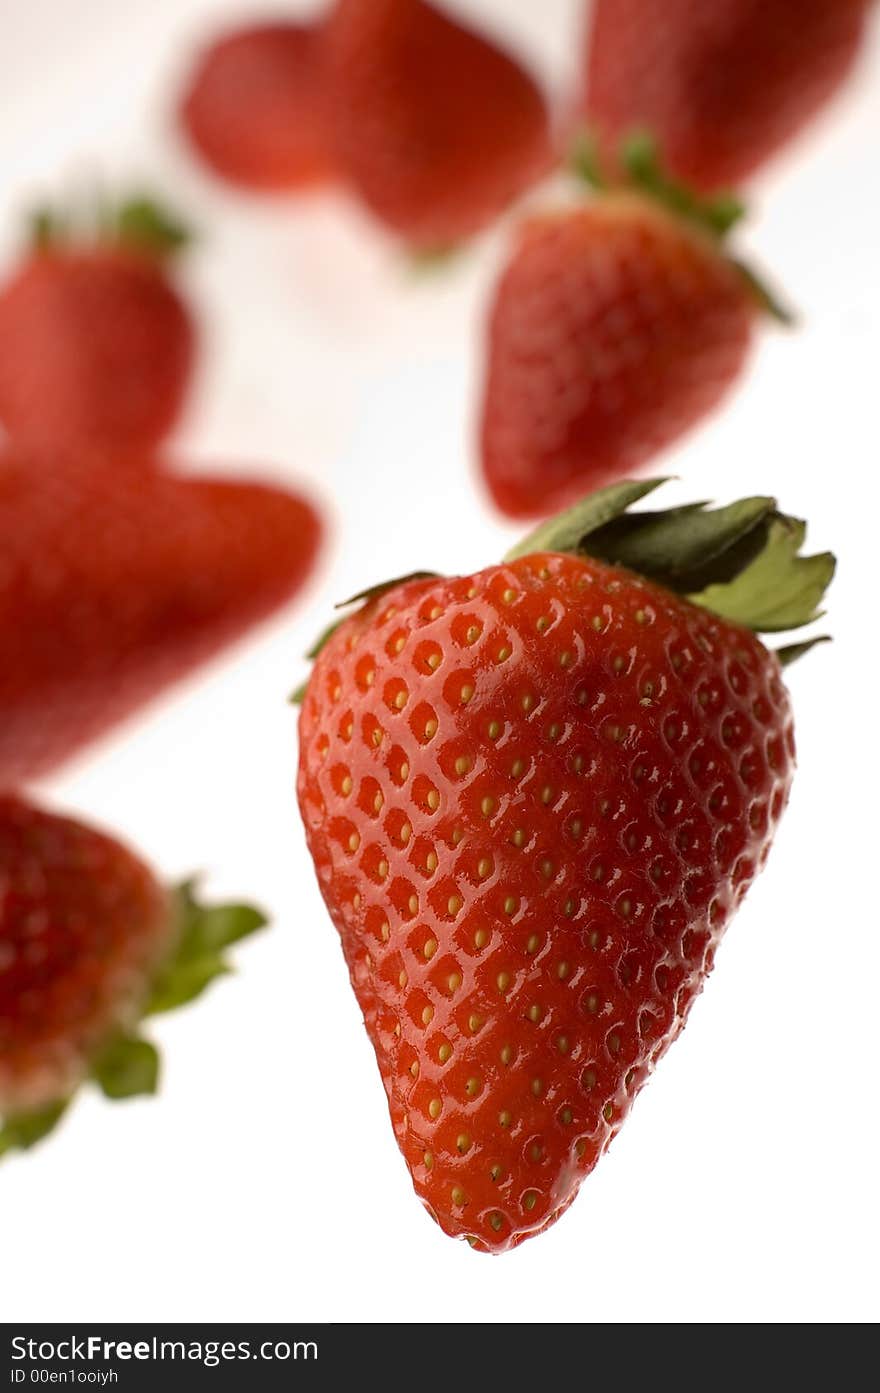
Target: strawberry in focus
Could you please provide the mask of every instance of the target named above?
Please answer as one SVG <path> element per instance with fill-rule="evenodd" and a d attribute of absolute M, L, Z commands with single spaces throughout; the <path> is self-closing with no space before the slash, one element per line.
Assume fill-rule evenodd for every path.
<path fill-rule="evenodd" d="M 0 797 L 0 1154 L 35 1144 L 56 1125 L 77 1089 L 88 1077 L 113 1099 L 156 1092 L 160 1064 L 154 1046 L 139 1033 L 141 1017 L 176 1007 L 200 995 L 214 979 L 230 970 L 223 951 L 267 922 L 259 912 L 243 904 L 202 908 L 188 885 L 169 893 L 158 883 L 150 869 L 118 841 L 70 819 L 46 812 L 15 796 Z"/>
<path fill-rule="evenodd" d="M 695 426 L 724 400 L 742 373 L 756 330 L 768 310 L 785 318 L 742 264 L 728 254 L 725 238 L 743 210 L 729 198 L 703 204 L 663 177 L 649 142 L 632 142 L 626 156 L 632 176 L 628 188 L 603 190 L 594 201 L 536 215 L 519 227 L 512 253 L 495 289 L 489 314 L 480 439 L 482 471 L 499 509 L 514 517 L 546 516 L 593 488 L 631 474 Z"/>
<path fill-rule="evenodd" d="M 181 411 L 191 377 L 196 337 L 191 317 L 169 273 L 170 260 L 188 238 L 180 224 L 150 200 L 136 197 L 113 210 L 100 209 L 94 226 L 82 230 L 49 211 L 36 216 L 32 246 L 0 289 L 0 422 L 14 441 L 76 449 L 133 452 L 147 451 L 171 431 Z"/>
<path fill-rule="evenodd" d="M 834 569 L 833 557 L 799 557 L 805 528 L 760 497 L 711 512 L 703 505 L 664 512 L 628 512 L 657 482 L 607 488 L 541 528 L 502 564 L 460 578 L 422 576 L 377 588 L 324 639 L 303 697 L 298 798 L 322 894 L 335 923 L 387 1093 L 394 1130 L 418 1194 L 443 1229 L 482 1250 L 502 1251 L 547 1228 L 563 1212 L 624 1121 L 636 1095 L 681 1029 L 711 967 L 724 929 L 766 859 L 789 793 L 794 766 L 793 718 L 780 667 L 811 644 L 770 652 L 753 630 L 782 631 L 810 622 Z"/>
<path fill-rule="evenodd" d="M 152 469 L 134 475 L 117 461 L 11 448 L 0 455 L 0 715 L 0 788 L 11 787 L 49 771 L 198 666 L 290 599 L 310 575 L 320 540 L 320 523 L 310 504 L 294 493 L 255 483 L 176 475 Z"/>
<path fill-rule="evenodd" d="M 414 247 L 429 251 L 447 248 L 484 227 L 553 167 L 548 110 L 544 98 L 528 72 L 495 45 L 422 0 L 338 0 L 324 25 L 323 52 L 335 154 L 343 176 L 376 217 Z"/>
<path fill-rule="evenodd" d="M 334 163 L 329 152 L 319 30 L 311 26 L 291 23 L 272 23 L 237 30 L 221 36 L 201 54 L 190 77 L 180 110 L 181 121 L 196 150 L 221 177 L 250 189 L 274 192 L 299 190 L 327 182 L 334 174 Z"/>
<path fill-rule="evenodd" d="M 678 177 L 705 191 L 739 184 L 794 138 L 840 89 L 853 68 L 863 40 L 871 0 L 677 0 L 593 0 L 588 36 L 582 111 L 599 136 L 611 164 L 619 141 L 636 129 L 648 129 L 657 139 L 666 165 Z"/>

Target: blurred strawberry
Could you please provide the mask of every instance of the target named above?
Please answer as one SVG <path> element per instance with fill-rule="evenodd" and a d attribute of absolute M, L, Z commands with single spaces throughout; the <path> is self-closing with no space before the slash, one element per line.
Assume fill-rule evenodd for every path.
<path fill-rule="evenodd" d="M 14 440 L 128 452 L 149 449 L 170 431 L 181 409 L 190 380 L 195 337 L 190 315 L 168 275 L 169 260 L 189 239 L 183 227 L 149 199 L 134 198 L 111 211 L 101 209 L 96 225 L 84 231 L 46 211 L 34 218 L 32 247 L 0 290 L 0 422 Z"/>
<path fill-rule="evenodd" d="M 707 191 L 739 183 L 779 150 L 833 97 L 847 77 L 859 52 L 870 0 L 680 0 L 595 0 L 592 10 L 582 108 L 611 153 L 620 139 L 639 127 L 652 132 L 672 173 Z"/>
<path fill-rule="evenodd" d="M 171 893 L 161 887 L 149 869 L 120 843 L 80 823 L 40 810 L 16 797 L 0 796 L 0 1154 L 35 1144 L 56 1125 L 79 1085 L 89 1077 L 111 1100 L 156 1092 L 160 1062 L 155 1047 L 139 1033 L 143 1016 L 172 1009 L 199 996 L 213 980 L 229 971 L 223 950 L 266 924 L 261 913 L 244 904 L 202 908 L 189 884 Z"/>
<path fill-rule="evenodd" d="M 327 144 L 324 95 L 319 59 L 319 31 L 311 26 L 292 23 L 273 23 L 244 28 L 223 35 L 202 52 L 190 77 L 180 109 L 181 122 L 199 153 L 220 176 L 249 188 L 268 191 L 294 190 L 329 180 L 334 170 Z"/>
<path fill-rule="evenodd" d="M 324 57 L 336 154 L 344 174 L 377 218 L 413 245 L 427 249 L 444 248 L 483 228 L 546 172 L 552 163 L 548 112 L 542 94 L 528 72 L 496 46 L 422 0 L 337 0 L 326 25 Z"/>
<path fill-rule="evenodd" d="M 277 488 L 219 479 L 178 477 L 150 469 L 133 474 L 108 462 L 14 449 L 0 456 L 0 789 L 45 773 L 245 632 L 294 595 L 312 570 L 321 529 L 313 508 L 299 496 Z"/>
<path fill-rule="evenodd" d="M 488 328 L 488 359 L 482 411 L 481 453 L 484 476 L 497 505 L 510 516 L 536 516 L 556 511 L 588 490 L 626 476 L 690 429 L 722 401 L 742 372 L 755 330 L 765 310 L 784 316 L 748 270 L 728 254 L 722 239 L 742 210 L 729 199 L 701 203 L 662 177 L 648 143 L 633 142 L 626 156 L 632 187 L 604 193 L 591 203 L 541 214 L 520 227 L 513 252 L 495 290 Z"/>

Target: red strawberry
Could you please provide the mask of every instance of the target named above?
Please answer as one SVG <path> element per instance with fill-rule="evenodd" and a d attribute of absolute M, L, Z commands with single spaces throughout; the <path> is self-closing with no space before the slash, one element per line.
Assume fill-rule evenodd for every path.
<path fill-rule="evenodd" d="M 233 640 L 299 590 L 314 562 L 320 528 L 311 506 L 295 494 L 257 484 L 174 476 L 151 470 L 133 475 L 115 464 L 14 450 L 0 460 L 0 789 L 48 771 Z"/>
<path fill-rule="evenodd" d="M 536 532 L 507 562 L 465 577 L 406 580 L 373 592 L 324 642 L 305 693 L 300 723 L 299 801 L 322 893 L 337 928 L 388 1096 L 394 1128 L 419 1196 L 444 1229 L 489 1250 L 505 1250 L 558 1218 L 621 1125 L 637 1092 L 683 1024 L 711 966 L 724 927 L 764 863 L 788 796 L 794 762 L 792 715 L 779 661 L 749 629 L 780 630 L 809 622 L 833 570 L 832 557 L 798 558 L 805 527 L 776 513 L 772 499 L 750 499 L 713 513 L 698 507 L 629 515 L 625 508 L 657 482 L 606 490 Z M 809 644 L 781 652 L 789 660 Z"/>
<path fill-rule="evenodd" d="M 294 190 L 327 181 L 334 172 L 328 145 L 322 76 L 319 58 L 320 34 L 314 27 L 292 23 L 273 23 L 246 28 L 223 35 L 202 53 L 190 78 L 181 107 L 181 120 L 196 149 L 220 176 L 247 187 L 270 191 Z"/>
<path fill-rule="evenodd" d="M 500 49 L 422 0 L 338 0 L 325 27 L 324 51 L 336 153 L 343 173 L 376 216 L 407 241 L 421 248 L 445 247 L 481 229 L 546 172 L 552 163 L 548 115 L 544 99 L 531 77 Z"/>
<path fill-rule="evenodd" d="M 137 1030 L 142 1016 L 174 1008 L 199 995 L 214 979 L 227 971 L 223 949 L 265 924 L 263 916 L 247 906 L 200 907 L 188 886 L 169 894 L 142 862 L 116 841 L 81 824 L 37 809 L 14 796 L 0 797 L 0 1154 L 35 1143 L 55 1125 L 80 1083 L 89 1075 L 111 1099 L 156 1091 L 159 1055 Z"/>
<path fill-rule="evenodd" d="M 168 276 L 168 255 L 187 239 L 181 227 L 148 200 L 137 198 L 125 204 L 86 237 L 46 213 L 35 219 L 36 244 L 0 289 L 0 422 L 13 439 L 65 447 L 131 451 L 147 450 L 168 433 L 179 415 L 189 382 L 194 352 L 194 332 L 189 313 Z"/>
<path fill-rule="evenodd" d="M 514 250 L 495 291 L 488 327 L 488 360 L 482 412 L 481 447 L 483 473 L 498 507 L 513 517 L 552 512 L 591 488 L 631 473 L 691 428 L 722 401 L 741 373 L 762 308 L 770 307 L 745 269 L 725 254 L 711 219 L 729 224 L 738 208 L 694 204 L 674 215 L 655 198 L 632 189 L 600 196 L 594 203 L 535 216 L 520 228 Z M 684 192 L 664 183 L 661 196 L 687 199 Z M 652 181 L 661 179 L 649 158 L 644 171 Z"/>
<path fill-rule="evenodd" d="M 676 0 L 594 0 L 588 46 L 583 108 L 610 156 L 621 137 L 638 128 L 648 128 L 658 140 L 666 164 L 679 177 L 707 191 L 741 182 L 794 137 L 840 88 L 860 51 L 870 0 Z"/>

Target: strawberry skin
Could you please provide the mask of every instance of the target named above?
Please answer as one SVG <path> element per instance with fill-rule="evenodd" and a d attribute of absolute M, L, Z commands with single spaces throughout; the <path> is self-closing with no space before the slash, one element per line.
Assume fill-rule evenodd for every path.
<path fill-rule="evenodd" d="M 344 176 L 379 220 L 413 245 L 425 249 L 445 248 L 485 227 L 553 165 L 547 107 L 535 82 L 515 61 L 489 42 L 422 0 L 338 0 L 325 26 L 324 51 L 335 150 Z"/>
<path fill-rule="evenodd" d="M 119 468 L 119 462 L 11 449 L 0 458 L 0 787 L 9 787 L 48 771 L 223 648 L 294 595 L 310 573 L 319 543 L 320 523 L 309 503 L 293 493 L 258 484 Z"/>
<path fill-rule="evenodd" d="M 588 558 L 540 552 L 463 578 L 410 581 L 388 590 L 341 624 L 317 658 L 300 717 L 299 801 L 323 896 L 337 928 L 387 1092 L 395 1133 L 420 1197 L 444 1230 L 497 1253 L 540 1231 L 560 1215 L 620 1127 L 637 1092 L 682 1026 L 710 968 L 727 921 L 763 864 L 789 793 L 794 764 L 792 716 L 778 661 L 753 634 L 628 571 Z"/>
<path fill-rule="evenodd" d="M 12 439 L 72 449 L 147 450 L 170 431 L 180 412 L 191 375 L 195 336 L 189 314 L 158 258 L 126 247 L 51 248 L 31 254 L 0 290 L 0 420 Z"/>
<path fill-rule="evenodd" d="M 318 30 L 306 25 L 279 23 L 260 25 L 224 34 L 200 56 L 181 104 L 181 122 L 198 152 L 220 176 L 248 188 L 267 191 L 295 190 L 328 181 L 334 173 L 328 139 Z"/>
<path fill-rule="evenodd" d="M 591 488 L 631 473 L 690 429 L 721 402 L 743 369 L 758 314 L 758 302 L 742 274 L 705 232 L 676 218 L 639 193 L 623 192 L 602 197 L 591 205 L 544 215 L 525 223 L 495 292 L 488 324 L 488 355 L 481 421 L 481 455 L 484 478 L 498 507 L 513 517 L 547 515 Z"/>
<path fill-rule="evenodd" d="M 174 926 L 168 898 L 147 867 L 116 841 L 74 821 L 36 809 L 14 796 L 0 797 L 0 1113 L 38 1108 L 67 1095 L 81 1079 L 95 1050 L 109 1036 L 132 1025 L 144 1001 L 153 971 L 168 949 Z"/>
<path fill-rule="evenodd" d="M 588 44 L 583 110 L 611 155 L 619 140 L 636 128 L 648 128 L 659 142 L 665 164 L 678 177 L 705 191 L 738 184 L 774 155 L 834 96 L 849 74 L 860 49 L 871 0 L 676 0 L 594 0 Z"/>

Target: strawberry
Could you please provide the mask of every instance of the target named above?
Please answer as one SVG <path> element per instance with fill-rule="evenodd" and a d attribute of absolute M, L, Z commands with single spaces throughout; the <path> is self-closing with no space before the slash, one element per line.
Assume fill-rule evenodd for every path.
<path fill-rule="evenodd" d="M 553 165 L 547 107 L 535 82 L 515 61 L 485 39 L 421 0 L 337 0 L 324 29 L 324 60 L 335 152 L 343 174 L 379 221 L 419 249 L 445 248 L 486 226 Z"/>
<path fill-rule="evenodd" d="M 648 128 L 659 142 L 666 164 L 677 176 L 702 189 L 712 190 L 743 181 L 793 138 L 837 92 L 852 69 L 861 46 L 871 0 L 711 0 L 662 0 L 594 0 L 589 30 L 582 109 L 598 133 L 609 157 L 620 138 L 637 128 Z"/>
<path fill-rule="evenodd" d="M 223 950 L 267 922 L 258 911 L 240 904 L 205 909 L 196 901 L 191 884 L 169 893 L 158 883 L 152 872 L 121 843 L 80 823 L 43 811 L 13 795 L 0 799 L 0 1154 L 36 1143 L 57 1123 L 80 1084 L 89 1077 L 112 1099 L 156 1092 L 160 1062 L 154 1046 L 138 1032 L 141 1017 L 176 1007 L 200 995 L 213 980 L 230 970 Z"/>
<path fill-rule="evenodd" d="M 742 265 L 728 257 L 722 241 L 742 209 L 727 200 L 703 205 L 663 178 L 648 145 L 638 142 L 627 151 L 632 187 L 602 193 L 594 202 L 537 214 L 518 229 L 514 249 L 496 287 L 488 322 L 488 360 L 482 405 L 481 456 L 484 476 L 497 506 L 511 516 L 536 516 L 566 505 L 588 488 L 625 476 L 677 439 L 719 405 L 741 374 L 762 309 L 780 312 Z"/>
<path fill-rule="evenodd" d="M 190 77 L 180 108 L 181 123 L 197 151 L 220 176 L 248 188 L 267 191 L 295 190 L 328 181 L 333 173 L 325 116 L 319 32 L 314 26 L 291 23 L 271 23 L 240 29 L 222 35 L 201 54 Z"/>
<path fill-rule="evenodd" d="M 752 631 L 783 631 L 810 621 L 833 570 L 833 557 L 798 557 L 806 529 L 761 497 L 709 512 L 703 506 L 629 514 L 627 506 L 656 487 L 655 481 L 608 488 L 539 529 L 502 564 L 459 578 L 420 577 L 377 588 L 324 639 L 304 695 L 300 724 L 299 802 L 323 897 L 337 929 L 387 1093 L 394 1130 L 419 1196 L 445 1231 L 493 1252 L 509 1248 L 558 1219 L 619 1128 L 655 1064 L 680 1030 L 713 962 L 723 930 L 765 861 L 789 794 L 794 764 L 792 711 L 779 666 L 811 646 L 801 642 L 774 655 Z"/>
<path fill-rule="evenodd" d="M 148 450 L 170 431 L 180 412 L 189 382 L 194 354 L 194 332 L 190 315 L 168 275 L 169 256 L 187 240 L 183 228 L 151 201 L 136 197 L 114 210 L 101 210 L 97 226 L 84 233 L 47 210 L 35 217 L 33 245 L 0 290 L 0 421 L 14 440 L 75 448 L 135 451 Z"/>
<path fill-rule="evenodd" d="M 135 475 L 113 462 L 12 449 L 0 459 L 0 789 L 45 773 L 215 653 L 292 596 L 310 573 L 319 540 L 319 521 L 309 504 L 295 494 L 266 486 L 208 478 L 185 478 L 151 469 Z"/>

